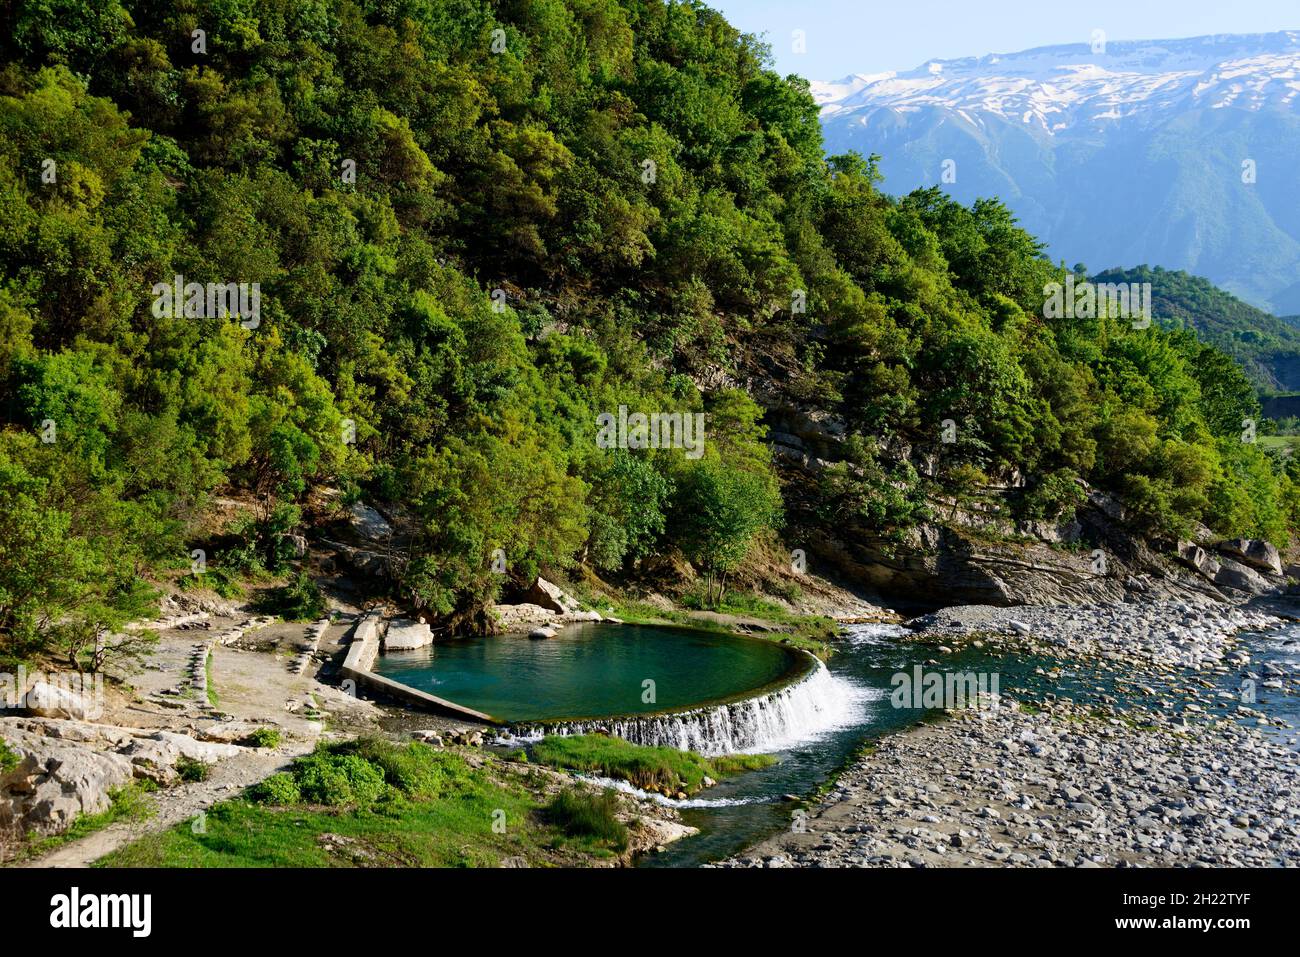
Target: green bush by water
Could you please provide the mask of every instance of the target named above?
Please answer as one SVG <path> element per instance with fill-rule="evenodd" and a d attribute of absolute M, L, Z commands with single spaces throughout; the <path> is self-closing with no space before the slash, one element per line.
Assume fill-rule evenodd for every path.
<path fill-rule="evenodd" d="M 572 838 L 588 838 L 606 844 L 619 851 L 626 849 L 628 842 L 628 829 L 616 816 L 619 801 L 613 791 L 607 790 L 597 794 L 576 788 L 571 788 L 556 795 L 546 808 L 546 818 Z"/>

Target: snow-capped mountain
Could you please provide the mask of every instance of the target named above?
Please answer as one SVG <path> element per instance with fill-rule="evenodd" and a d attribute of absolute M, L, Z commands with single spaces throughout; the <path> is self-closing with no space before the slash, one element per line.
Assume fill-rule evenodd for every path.
<path fill-rule="evenodd" d="M 1251 301 L 1287 315 L 1300 310 L 1300 30 L 1279 33 L 1050 46 L 1017 53 L 930 61 L 911 71 L 854 75 L 835 82 L 813 82 L 829 152 L 880 153 L 888 190 L 901 193 L 920 186 L 941 185 L 963 201 L 995 194 L 1012 206 L 1028 229 L 1048 241 L 1052 255 L 1098 268 L 1147 262 L 1203 274 Z"/>

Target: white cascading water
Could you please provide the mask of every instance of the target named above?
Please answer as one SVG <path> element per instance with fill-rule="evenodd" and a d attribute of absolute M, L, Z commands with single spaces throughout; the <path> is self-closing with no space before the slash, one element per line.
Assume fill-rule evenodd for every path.
<path fill-rule="evenodd" d="M 567 722 L 543 726 L 515 727 L 512 736 L 518 740 L 536 740 L 543 734 L 569 735 L 591 733 L 606 733 L 641 745 L 668 746 L 709 756 L 741 752 L 779 751 L 816 739 L 827 732 L 860 721 L 871 693 L 831 674 L 823 663 L 815 659 L 815 665 L 805 677 L 783 688 L 749 699 L 666 714 Z"/>
<path fill-rule="evenodd" d="M 844 637 L 851 645 L 882 645 L 891 644 L 895 639 L 911 635 L 911 630 L 898 624 L 882 623 L 851 624 L 844 629 Z"/>

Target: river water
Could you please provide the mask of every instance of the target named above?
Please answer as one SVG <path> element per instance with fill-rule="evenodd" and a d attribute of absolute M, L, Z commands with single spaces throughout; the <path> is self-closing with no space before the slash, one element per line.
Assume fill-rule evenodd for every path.
<path fill-rule="evenodd" d="M 830 675 L 844 686 L 853 703 L 853 712 L 778 753 L 778 764 L 721 782 L 692 801 L 668 802 L 680 808 L 684 822 L 700 828 L 701 834 L 669 845 L 663 854 L 645 856 L 640 866 L 653 867 L 691 866 L 729 856 L 790 825 L 793 806 L 784 795 L 807 795 L 830 777 L 865 744 L 941 713 L 893 706 L 890 696 L 893 676 L 935 659 L 936 649 L 911 641 L 906 630 L 894 625 L 856 625 L 847 627 L 847 635 L 829 664 Z M 943 671 L 997 674 L 1001 695 L 1038 697 L 1049 693 L 1081 703 L 1114 703 L 1121 707 L 1136 696 L 1149 706 L 1159 701 L 1176 714 L 1187 702 L 1177 689 L 1187 675 L 1171 675 L 1163 685 L 1144 676 L 1141 683 L 1155 692 L 1154 699 L 1132 689 L 1121 674 L 1096 672 L 1083 665 L 1046 658 L 1001 655 L 969 647 L 941 657 Z M 1300 666 L 1300 624 L 1279 632 L 1241 637 L 1252 656 L 1251 669 L 1257 671 L 1270 661 L 1293 675 Z M 1296 747 L 1295 727 L 1300 727 L 1300 696 L 1257 685 L 1252 709 L 1286 721 L 1291 729 L 1263 728 Z M 1234 714 L 1244 723 L 1255 724 L 1255 719 L 1235 712 L 1241 693 L 1241 677 L 1234 672 L 1216 680 L 1218 697 L 1202 698 L 1198 703 L 1211 713 Z"/>

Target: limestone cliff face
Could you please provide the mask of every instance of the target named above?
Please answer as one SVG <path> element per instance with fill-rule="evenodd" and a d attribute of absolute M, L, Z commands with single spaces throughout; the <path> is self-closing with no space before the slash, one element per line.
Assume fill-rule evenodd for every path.
<path fill-rule="evenodd" d="M 787 510 L 786 538 L 806 549 L 811 562 L 853 585 L 897 602 L 934 607 L 961 603 L 999 605 L 1081 603 L 1204 596 L 1223 601 L 1236 594 L 1271 594 L 1287 589 L 1275 548 L 1267 543 L 1237 540 L 1218 542 L 1203 528 L 1196 543 L 1152 543 L 1136 531 L 1119 499 L 1093 488 L 1072 518 L 1059 522 L 1018 522 L 1011 518 L 1013 500 L 1022 492 L 1023 480 L 1015 475 L 1003 486 L 985 488 L 967 501 L 940 497 L 929 500 L 932 518 L 915 526 L 899 542 L 853 521 L 830 524 L 815 514 L 812 501 L 819 474 L 839 457 L 844 427 L 829 416 L 783 403 L 769 395 L 769 437 L 783 480 Z M 881 451 L 894 459 L 914 459 L 911 449 L 901 445 Z M 911 462 L 923 475 L 932 471 L 931 461 Z"/>
<path fill-rule="evenodd" d="M 1128 600 L 1136 597 L 1159 598 L 1185 597 L 1194 593 L 1220 598 L 1224 597 L 1214 583 L 1152 551 L 1147 544 L 1087 506 L 1079 512 L 1079 537 L 1068 547 L 1029 537 L 996 541 L 949 524 L 924 523 L 913 530 L 902 544 L 875 537 L 868 530 L 849 527 L 816 529 L 812 536 L 812 554 L 836 566 L 842 576 L 865 588 L 922 605 L 978 604 L 999 605 L 1085 603 Z"/>

